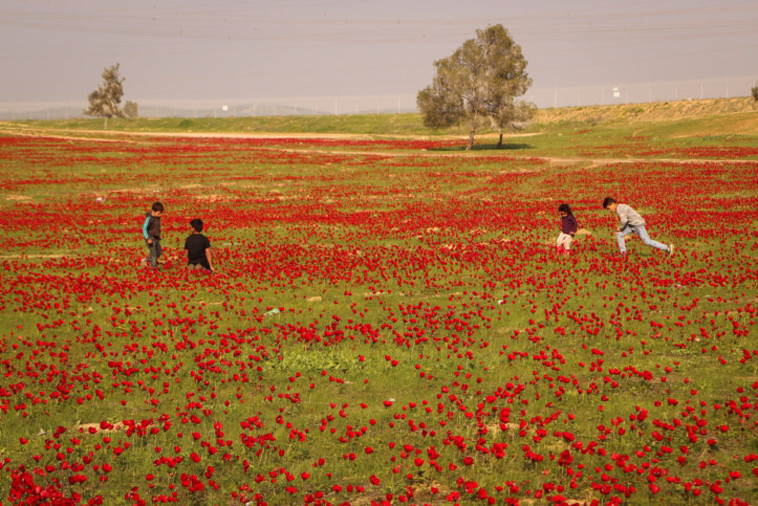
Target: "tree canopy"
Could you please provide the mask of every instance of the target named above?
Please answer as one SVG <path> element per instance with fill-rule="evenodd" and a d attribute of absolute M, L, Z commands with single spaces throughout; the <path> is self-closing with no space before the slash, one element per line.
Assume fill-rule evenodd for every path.
<path fill-rule="evenodd" d="M 112 117 L 124 117 L 124 113 L 119 106 L 122 97 L 124 93 L 123 88 L 123 81 L 126 79 L 119 76 L 119 63 L 104 70 L 102 74 L 103 82 L 98 88 L 90 93 L 88 98 L 89 102 L 89 108 L 85 110 L 83 114 L 98 117 L 103 117 L 105 122 L 104 126 L 107 128 L 107 120 Z"/>
<path fill-rule="evenodd" d="M 751 90 L 752 95 L 755 101 L 758 101 L 758 82 L 756 82 L 756 84 Z"/>
<path fill-rule="evenodd" d="M 509 33 L 502 25 L 498 24 L 476 32 L 476 37 L 468 40 L 449 57 L 434 62 L 436 73 L 431 84 L 417 94 L 417 104 L 423 116 L 424 124 L 431 128 L 443 128 L 462 123 L 468 124 L 470 134 L 467 149 L 472 149 L 476 131 L 486 123 L 497 130 L 512 128 L 521 122 L 527 121 L 534 113 L 535 105 L 517 99 L 527 91 L 532 82 L 526 71 L 527 62 L 522 53 L 521 47 L 514 42 Z"/>

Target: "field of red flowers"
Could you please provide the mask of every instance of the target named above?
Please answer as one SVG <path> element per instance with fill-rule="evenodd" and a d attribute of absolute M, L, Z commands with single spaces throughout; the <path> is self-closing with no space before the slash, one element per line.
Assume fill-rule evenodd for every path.
<path fill-rule="evenodd" d="M 635 160 L 568 164 L 496 150 L 456 153 L 447 141 L 123 137 L 100 140 L 0 135 L 0 227 L 3 231 L 0 300 L 0 504 L 746 504 L 758 502 L 758 191 L 758 165 L 753 152 L 706 145 L 690 150 L 632 143 Z M 651 238 L 677 245 L 673 258 L 630 239 L 628 260 L 619 260 L 613 232 L 618 218 L 600 207 L 606 194 L 630 204 L 646 217 Z M 185 270 L 184 241 L 196 216 L 204 219 L 219 269 L 212 276 Z M 166 262 L 158 272 L 140 266 L 147 251 L 140 234 L 145 213 L 155 199 L 164 203 L 163 240 Z M 583 229 L 569 258 L 553 255 L 561 202 L 570 203 Z M 598 142 L 581 150 L 595 157 L 625 155 L 625 146 Z M 639 159 L 659 153 L 680 159 Z"/>

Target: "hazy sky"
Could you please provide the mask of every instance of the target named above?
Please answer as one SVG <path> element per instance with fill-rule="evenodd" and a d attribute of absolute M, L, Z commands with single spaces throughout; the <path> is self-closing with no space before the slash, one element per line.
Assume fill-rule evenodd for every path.
<path fill-rule="evenodd" d="M 413 95 L 432 81 L 434 61 L 448 56 L 480 28 L 499 23 L 508 29 L 529 62 L 527 69 L 535 88 L 565 87 L 731 77 L 758 76 L 758 0 L 695 0 L 319 0 L 1 0 L 0 5 L 0 102 L 44 102 L 82 100 L 100 84 L 102 69 L 120 62 L 127 100 L 174 99 L 244 99 L 262 97 L 301 97 L 384 95 Z"/>

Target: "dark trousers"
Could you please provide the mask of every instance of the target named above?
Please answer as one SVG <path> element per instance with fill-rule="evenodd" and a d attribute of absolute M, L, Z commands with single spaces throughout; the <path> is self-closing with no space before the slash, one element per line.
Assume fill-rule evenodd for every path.
<path fill-rule="evenodd" d="M 147 243 L 149 251 L 149 255 L 146 259 L 150 266 L 156 268 L 158 265 L 157 260 L 162 254 L 162 250 L 159 239 L 152 239 L 152 243 Z"/>

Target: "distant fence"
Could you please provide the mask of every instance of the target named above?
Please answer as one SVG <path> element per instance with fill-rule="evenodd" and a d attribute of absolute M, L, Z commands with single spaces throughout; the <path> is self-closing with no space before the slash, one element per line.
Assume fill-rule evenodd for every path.
<path fill-rule="evenodd" d="M 276 98 L 267 97 L 227 100 L 166 100 L 127 98 L 138 104 L 140 117 L 178 117 L 189 118 L 300 115 L 335 115 L 405 113 L 417 111 L 415 94 L 404 95 Z M 541 108 L 654 102 L 689 99 L 728 98 L 750 95 L 751 88 L 756 85 L 757 77 L 733 77 L 727 78 L 624 84 L 615 84 L 566 88 L 531 88 L 524 98 Z M 0 103 L 0 120 L 69 119 L 86 117 L 81 113 L 87 105 L 86 100 L 73 102 L 41 103 Z"/>
<path fill-rule="evenodd" d="M 736 77 L 732 78 L 708 79 L 681 81 L 638 83 L 632 84 L 546 89 L 530 89 L 524 97 L 529 101 L 536 103 L 538 108 L 636 103 L 715 98 L 731 98 L 751 95 L 751 87 L 756 85 L 757 77 Z"/>

